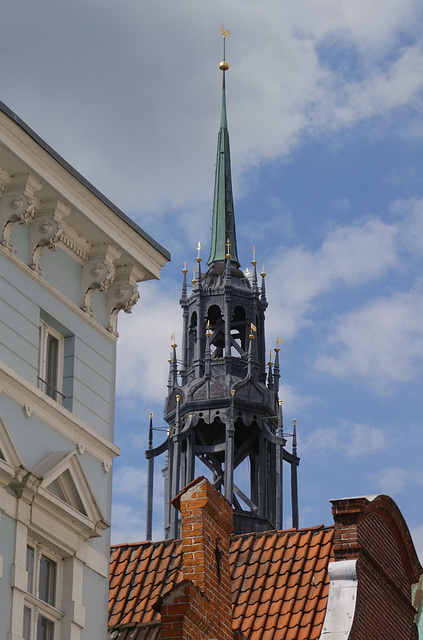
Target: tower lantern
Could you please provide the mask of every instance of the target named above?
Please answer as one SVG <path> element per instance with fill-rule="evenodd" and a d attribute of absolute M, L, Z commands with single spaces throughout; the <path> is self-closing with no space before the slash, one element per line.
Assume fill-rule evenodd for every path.
<path fill-rule="evenodd" d="M 181 299 L 183 321 L 181 358 L 177 376 L 175 348 L 172 361 L 164 417 L 169 426 L 168 437 L 162 445 L 145 451 L 150 465 L 157 455 L 168 452 L 165 470 L 165 536 L 175 538 L 179 535 L 177 511 L 171 506 L 171 500 L 205 468 L 216 488 L 222 491 L 233 506 L 235 533 L 241 533 L 283 528 L 283 462 L 291 465 L 292 526 L 298 528 L 297 471 L 299 460 L 295 451 L 289 452 L 285 447 L 287 434 L 283 432 L 281 403 L 279 399 L 279 340 L 274 362 L 266 363 L 265 334 L 265 313 L 267 306 L 264 267 L 260 287 L 257 282 L 256 253 L 253 248 L 253 270 L 251 279 L 239 269 L 232 189 L 229 137 L 227 124 L 225 74 L 229 67 L 225 57 L 225 40 L 229 33 L 222 28 L 224 47 L 223 61 L 219 65 L 223 74 L 221 116 L 217 150 L 210 253 L 204 273 L 200 269 L 200 243 L 198 247 L 197 267 L 190 295 L 188 296 L 185 266 Z"/>

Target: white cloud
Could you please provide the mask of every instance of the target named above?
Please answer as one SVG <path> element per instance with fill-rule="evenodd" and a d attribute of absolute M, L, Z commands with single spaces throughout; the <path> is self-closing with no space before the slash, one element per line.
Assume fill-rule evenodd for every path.
<path fill-rule="evenodd" d="M 399 3 L 395 0 L 356 0 L 352 3 L 348 0 L 323 0 L 317 3 L 311 0 L 304 2 L 298 2 L 292 5 L 292 11 L 296 10 L 298 27 L 301 31 L 312 35 L 313 39 L 320 40 L 330 37 L 336 37 L 350 40 L 359 48 L 363 55 L 375 57 L 382 54 L 396 43 L 399 35 L 404 32 L 417 30 L 417 26 L 421 20 L 421 7 L 418 0 L 409 0 Z"/>
<path fill-rule="evenodd" d="M 341 378 L 359 376 L 373 385 L 376 389 L 383 390 L 393 382 L 410 382 L 423 372 L 423 282 L 409 291 L 397 293 L 385 298 L 381 297 L 371 302 L 362 308 L 340 316 L 334 321 L 328 343 L 328 348 L 332 350 L 332 355 L 321 355 L 314 364 L 318 370 Z"/>
<path fill-rule="evenodd" d="M 111 544 L 122 544 L 128 542 L 133 543 L 145 540 L 145 529 L 146 527 L 145 514 L 138 511 L 131 505 L 120 503 L 114 503 L 112 510 L 112 517 Z M 154 522 L 153 527 L 152 536 L 153 540 L 164 540 L 163 526 L 158 523 Z"/>
<path fill-rule="evenodd" d="M 407 254 L 409 258 L 410 251 L 414 251 L 423 257 L 423 199 L 419 198 L 412 198 L 407 200 L 397 200 L 391 207 L 392 212 L 401 219 L 400 239 Z"/>
<path fill-rule="evenodd" d="M 338 129 L 343 126 L 349 126 L 360 120 L 388 114 L 390 110 L 421 102 L 421 94 L 423 87 L 423 81 L 421 73 L 423 62 L 423 54 L 420 44 L 403 50 L 400 56 L 387 70 L 382 72 L 375 67 L 362 82 L 346 82 L 329 96 L 333 101 L 333 113 L 327 105 L 324 105 L 326 117 L 330 116 L 327 123 L 330 127 Z"/>
<path fill-rule="evenodd" d="M 235 177 L 263 161 L 287 155 L 305 134 L 326 135 L 328 129 L 337 130 L 377 115 L 381 119 L 399 106 L 407 105 L 419 113 L 419 98 L 423 85 L 421 43 L 410 44 L 421 34 L 422 17 L 418 0 L 354 0 L 306 0 L 253 3 L 216 1 L 207 5 L 189 0 L 176 4 L 168 0 L 146 6 L 130 0 L 118 6 L 108 1 L 87 3 L 80 0 L 65 4 L 46 0 L 41 6 L 27 5 L 25 23 L 20 22 L 20 46 L 16 50 L 13 27 L 20 18 L 21 2 L 10 3 L 2 15 L 4 58 L 13 49 L 13 63 L 4 66 L 2 78 L 3 100 L 95 184 L 141 223 L 146 213 L 203 205 L 212 198 L 212 174 L 219 114 L 220 73 L 216 65 L 221 54 L 220 27 L 222 19 L 232 32 L 226 52 L 231 65 L 228 100 Z M 331 58 L 338 59 L 337 48 L 348 42 L 357 50 L 362 74 L 360 81 L 333 69 L 319 52 L 328 41 L 335 47 Z M 47 29 L 51 36 L 47 43 L 36 35 Z"/>
<path fill-rule="evenodd" d="M 286 414 L 290 416 L 294 415 L 312 402 L 312 398 L 308 396 L 301 396 L 295 392 L 292 386 L 287 384 L 282 384 L 280 387 L 279 397 L 283 400 L 283 407 L 284 415 Z"/>
<path fill-rule="evenodd" d="M 319 429 L 307 436 L 300 434 L 301 442 L 300 448 L 302 452 L 315 452 L 320 450 L 324 450 L 328 452 L 337 452 L 342 453 L 353 459 L 367 455 L 371 455 L 388 449 L 390 445 L 390 437 L 385 430 L 381 429 L 365 424 L 347 422 L 343 422 L 340 426 Z"/>
<path fill-rule="evenodd" d="M 168 375 L 171 334 L 175 331 L 178 345 L 180 350 L 180 342 L 177 337 L 181 330 L 181 315 L 174 283 L 150 283 L 140 284 L 140 300 L 130 316 L 119 316 L 119 329 L 121 333 L 118 342 L 117 383 L 117 395 L 129 404 L 133 398 L 135 403 L 141 398 L 147 398 L 153 402 L 162 402 L 166 392 L 165 386 Z"/>
<path fill-rule="evenodd" d="M 332 209 L 341 213 L 345 213 L 349 211 L 351 208 L 351 201 L 347 198 L 344 197 L 340 198 L 332 198 L 329 203 Z"/>
<path fill-rule="evenodd" d="M 145 540 L 146 526 L 147 473 L 146 464 L 141 467 L 127 465 L 115 467 L 113 478 L 112 532 L 112 543 Z M 164 538 L 163 523 L 164 486 L 160 468 L 156 464 L 154 476 L 153 507 L 153 540 L 160 540 Z"/>
<path fill-rule="evenodd" d="M 375 473 L 368 474 L 368 478 L 373 482 L 379 493 L 381 493 L 393 496 L 397 496 L 413 486 L 422 487 L 423 485 L 423 471 L 416 471 L 392 466 L 382 469 Z"/>
<path fill-rule="evenodd" d="M 269 274 L 282 274 L 282 279 L 277 282 L 275 277 L 269 279 L 268 284 L 269 296 L 272 300 L 272 308 L 269 315 L 270 322 L 268 328 L 275 331 L 281 331 L 281 325 L 285 337 L 293 336 L 297 330 L 307 323 L 307 316 L 316 298 L 340 286 L 354 287 L 371 280 L 379 278 L 397 263 L 397 226 L 387 224 L 377 219 L 369 219 L 355 225 L 339 227 L 328 234 L 318 251 L 312 252 L 303 247 L 296 247 L 273 257 L 270 262 Z M 274 326 L 277 319 L 278 327 Z"/>
<path fill-rule="evenodd" d="M 146 491 L 147 475 L 146 467 L 119 466 L 115 471 L 113 477 L 113 491 L 114 495 L 121 496 L 131 497 L 140 495 L 140 491 Z"/>

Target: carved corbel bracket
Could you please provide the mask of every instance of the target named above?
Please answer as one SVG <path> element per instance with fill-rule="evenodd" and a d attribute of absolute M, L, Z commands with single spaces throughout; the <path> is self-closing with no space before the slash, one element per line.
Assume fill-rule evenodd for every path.
<path fill-rule="evenodd" d="M 6 170 L 1 167 L 0 168 L 0 194 L 4 194 L 6 191 L 10 181 L 10 175 Z"/>
<path fill-rule="evenodd" d="M 37 491 L 42 479 L 41 477 L 31 471 L 23 465 L 20 465 L 15 471 L 15 479 L 10 484 L 11 489 L 16 493 L 17 498 L 21 498 L 25 492 L 28 492 L 29 496 L 34 495 Z"/>
<path fill-rule="evenodd" d="M 109 332 L 116 332 L 117 324 L 117 318 L 119 311 L 123 310 L 126 313 L 131 313 L 133 307 L 137 302 L 139 298 L 139 294 L 137 284 L 137 271 L 134 265 L 124 265 L 126 266 L 117 267 L 115 281 L 108 291 L 107 308 L 109 323 L 107 328 Z"/>
<path fill-rule="evenodd" d="M 71 213 L 71 208 L 61 200 L 51 202 L 45 202 L 41 204 L 36 216 L 31 226 L 30 235 L 30 249 L 31 261 L 29 267 L 41 276 L 42 271 L 40 264 L 41 255 L 44 248 L 55 250 L 58 242 L 62 239 L 64 232 L 63 218 Z"/>
<path fill-rule="evenodd" d="M 93 295 L 96 289 L 102 292 L 107 292 L 109 287 L 114 282 L 116 270 L 114 263 L 122 254 L 117 248 L 110 244 L 102 244 L 94 246 L 91 252 L 89 261 L 84 265 L 82 273 L 82 296 L 81 309 L 92 317 L 93 313 L 91 306 Z"/>
<path fill-rule="evenodd" d="M 13 228 L 16 222 L 22 225 L 26 225 L 33 220 L 35 213 L 35 207 L 34 194 L 42 188 L 42 183 L 29 173 L 23 176 L 17 176 L 8 182 L 7 189 L 4 189 L 5 193 L 0 202 L 0 223 L 1 235 L 0 244 L 11 251 L 14 250 L 10 240 Z M 2 186 L 5 186 L 2 180 Z"/>

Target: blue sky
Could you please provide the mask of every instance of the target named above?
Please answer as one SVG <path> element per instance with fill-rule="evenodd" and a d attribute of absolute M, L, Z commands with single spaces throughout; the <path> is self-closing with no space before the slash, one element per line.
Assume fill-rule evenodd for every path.
<path fill-rule="evenodd" d="M 161 427 L 171 333 L 180 334 L 181 316 L 178 304 L 183 263 L 193 264 L 199 240 L 208 256 L 216 145 L 220 111 L 221 23 L 232 32 L 227 42 L 227 99 L 239 257 L 243 268 L 249 267 L 254 244 L 260 266 L 264 261 L 268 291 L 267 342 L 270 350 L 278 334 L 282 339 L 282 392 L 286 430 L 297 419 L 300 463 L 300 525 L 307 526 L 332 522 L 329 498 L 387 493 L 399 504 L 422 557 L 423 553 L 423 406 L 422 395 L 423 353 L 423 7 L 418 0 L 264 0 L 260 3 L 242 0 L 193 1 L 77 0 L 64 5 L 50 0 L 15 0 L 2 9 L 0 52 L 2 87 L 0 99 L 104 193 L 172 253 L 172 262 L 162 271 L 162 281 L 141 285 L 141 299 L 131 315 L 120 318 L 115 437 L 122 454 L 115 464 L 113 541 L 142 540 L 145 532 L 145 450 L 149 412 L 153 410 L 155 426 Z M 157 469 L 155 538 L 162 536 L 161 469 Z M 156 444 L 164 435 L 155 431 Z"/>

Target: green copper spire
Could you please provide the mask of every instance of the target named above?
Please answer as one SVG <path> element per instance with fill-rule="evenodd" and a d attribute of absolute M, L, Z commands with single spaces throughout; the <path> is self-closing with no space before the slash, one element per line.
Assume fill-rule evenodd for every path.
<path fill-rule="evenodd" d="M 230 67 L 225 58 L 225 39 L 230 31 L 224 31 L 222 26 L 223 40 L 223 60 L 219 66 L 223 73 L 222 84 L 222 100 L 220 130 L 218 136 L 214 196 L 210 255 L 208 261 L 209 265 L 218 261 L 225 261 L 227 254 L 230 254 L 232 262 L 239 266 L 237 251 L 231 173 L 229 135 L 227 125 L 225 85 L 225 71 Z"/>

